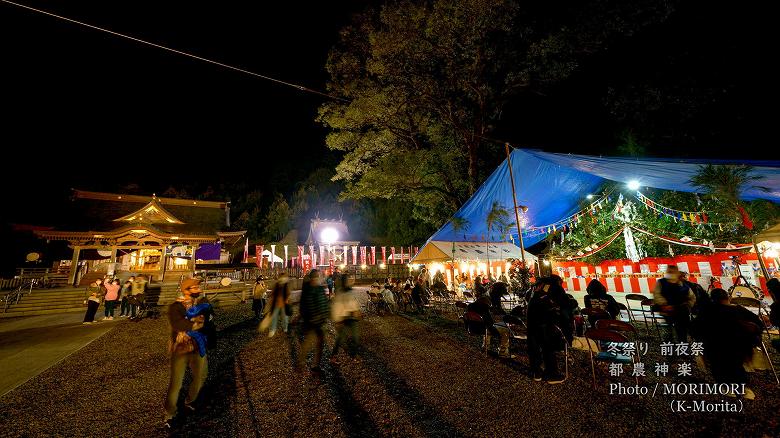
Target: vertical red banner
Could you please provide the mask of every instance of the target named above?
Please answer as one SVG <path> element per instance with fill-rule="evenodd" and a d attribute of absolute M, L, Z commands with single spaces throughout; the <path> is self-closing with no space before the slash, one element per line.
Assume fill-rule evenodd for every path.
<path fill-rule="evenodd" d="M 361 265 L 365 265 L 367 264 L 366 257 L 366 250 L 367 250 L 365 246 L 361 246 L 360 249 L 360 263 Z"/>
<path fill-rule="evenodd" d="M 319 265 L 325 265 L 325 256 L 326 256 L 325 252 L 325 247 L 322 245 L 320 245 L 319 248 L 320 261 Z"/>
<path fill-rule="evenodd" d="M 376 248 L 375 246 L 371 246 L 371 263 L 372 265 L 376 265 Z"/>
<path fill-rule="evenodd" d="M 352 255 L 353 265 L 357 265 L 357 252 L 358 248 L 357 246 L 353 246 L 351 247 L 352 251 Z"/>
<path fill-rule="evenodd" d="M 317 262 L 315 250 L 315 246 L 310 244 L 309 248 L 310 252 L 309 256 L 310 266 L 311 267 L 313 268 L 316 264 Z"/>
<path fill-rule="evenodd" d="M 395 250 L 395 246 L 391 247 L 391 263 L 394 264 L 396 263 L 395 256 L 396 251 Z"/>
<path fill-rule="evenodd" d="M 298 250 L 298 266 L 302 267 L 303 265 L 304 246 L 299 245 L 297 246 Z"/>
<path fill-rule="evenodd" d="M 264 246 L 265 245 L 256 245 L 256 263 L 257 267 L 262 269 L 262 254 Z"/>
<path fill-rule="evenodd" d="M 382 245 L 381 250 L 382 257 L 381 262 L 382 264 L 386 264 L 387 263 L 386 254 L 386 247 Z"/>

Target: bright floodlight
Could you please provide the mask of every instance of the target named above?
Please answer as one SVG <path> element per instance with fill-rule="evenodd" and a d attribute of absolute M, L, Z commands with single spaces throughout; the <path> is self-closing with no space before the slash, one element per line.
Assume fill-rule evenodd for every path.
<path fill-rule="evenodd" d="M 591 198 L 592 200 L 594 196 L 593 194 L 589 194 L 585 197 L 590 200 Z"/>
<path fill-rule="evenodd" d="M 321 233 L 320 237 L 322 242 L 327 243 L 332 243 L 338 240 L 339 236 L 338 231 L 333 228 L 325 228 Z"/>
<path fill-rule="evenodd" d="M 640 184 L 639 181 L 635 180 L 632 180 L 627 183 L 627 187 L 631 190 L 637 190 L 640 188 Z"/>

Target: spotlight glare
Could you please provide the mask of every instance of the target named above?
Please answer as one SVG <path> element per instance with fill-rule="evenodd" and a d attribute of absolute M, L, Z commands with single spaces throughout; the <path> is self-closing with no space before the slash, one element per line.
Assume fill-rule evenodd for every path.
<path fill-rule="evenodd" d="M 640 187 L 640 182 L 636 180 L 632 180 L 627 183 L 627 187 L 631 190 L 638 190 Z"/>

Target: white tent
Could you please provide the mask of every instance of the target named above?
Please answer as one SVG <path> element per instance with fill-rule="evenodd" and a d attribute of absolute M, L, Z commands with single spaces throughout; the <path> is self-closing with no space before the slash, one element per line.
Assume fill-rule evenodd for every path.
<path fill-rule="evenodd" d="M 454 249 L 454 259 L 458 261 L 467 261 L 476 260 L 485 261 L 489 258 L 492 261 L 511 259 L 521 259 L 521 248 L 510 242 L 491 242 L 487 244 L 483 242 L 459 242 L 437 241 L 428 241 L 421 249 L 417 255 L 412 259 L 412 263 L 424 263 L 449 261 L 453 259 L 453 247 Z M 525 257 L 527 265 L 533 265 L 538 258 L 525 250 Z"/>
<path fill-rule="evenodd" d="M 271 251 L 267 250 L 265 250 L 260 254 L 270 262 L 271 260 L 272 255 Z M 273 262 L 276 263 L 283 263 L 284 261 L 282 258 L 277 255 L 273 255 Z"/>

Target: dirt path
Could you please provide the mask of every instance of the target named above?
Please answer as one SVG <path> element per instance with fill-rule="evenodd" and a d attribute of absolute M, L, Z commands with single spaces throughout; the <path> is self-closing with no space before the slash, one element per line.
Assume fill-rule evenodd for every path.
<path fill-rule="evenodd" d="M 532 436 L 659 435 L 691 436 L 696 434 L 742 436 L 778 436 L 775 410 L 780 398 L 765 372 L 757 377 L 759 400 L 747 404 L 745 412 L 737 414 L 709 413 L 671 414 L 667 399 L 607 395 L 605 390 L 594 391 L 590 386 L 590 370 L 586 355 L 574 355 L 571 379 L 560 386 L 532 381 L 527 374 L 527 359 L 522 355 L 512 363 L 481 353 L 476 339 L 465 337 L 455 321 L 431 317 L 403 316 L 369 316 L 361 323 L 362 353 L 356 361 L 343 354 L 336 366 L 325 362 L 320 376 L 295 372 L 291 366 L 296 351 L 294 338 L 278 335 L 273 338 L 258 335 L 247 305 L 220 312 L 218 320 L 220 331 L 218 348 L 209 355 L 210 376 L 196 414 L 185 418 L 173 434 L 185 436 L 360 436 Z M 0 430 L 13 436 L 163 436 L 161 405 L 168 378 L 168 359 L 165 353 L 167 321 L 149 320 L 134 324 L 123 324 L 109 334 L 115 343 L 93 343 L 0 399 Z M 327 342 L 332 345 L 332 332 Z"/>

